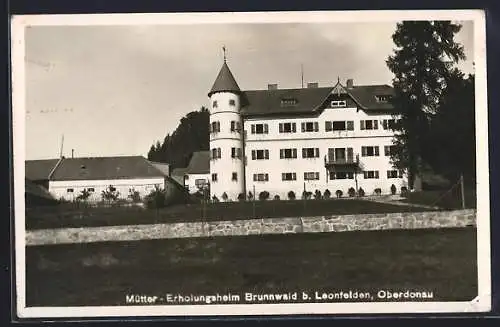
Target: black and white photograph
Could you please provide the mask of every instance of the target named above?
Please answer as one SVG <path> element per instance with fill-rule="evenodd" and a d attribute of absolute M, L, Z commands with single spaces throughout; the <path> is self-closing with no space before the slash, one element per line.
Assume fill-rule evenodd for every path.
<path fill-rule="evenodd" d="M 38 15 L 12 17 L 12 93 L 14 180 L 15 275 L 17 315 L 21 318 L 44 318 L 152 316 L 202 316 L 488 312 L 491 307 L 489 181 L 485 19 L 481 10 L 404 11 L 363 11 Z"/>

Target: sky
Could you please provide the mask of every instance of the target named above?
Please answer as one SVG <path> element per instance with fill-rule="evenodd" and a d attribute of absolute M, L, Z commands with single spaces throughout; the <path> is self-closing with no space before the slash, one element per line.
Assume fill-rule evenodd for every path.
<path fill-rule="evenodd" d="M 27 26 L 25 36 L 26 104 L 26 160 L 53 158 L 59 157 L 62 135 L 64 135 L 63 154 L 70 157 L 73 148 L 75 157 L 97 156 L 146 155 L 151 145 L 175 130 L 181 118 L 189 112 L 209 105 L 207 95 L 223 62 L 222 45 L 227 48 L 227 63 L 242 90 L 265 89 L 269 83 L 277 83 L 280 88 L 297 88 L 301 86 L 301 64 L 304 72 L 304 82 L 318 82 L 320 86 L 333 86 L 339 77 L 342 82 L 351 77 L 355 84 L 391 84 L 392 75 L 384 62 L 394 49 L 391 36 L 395 30 L 396 22 L 376 22 L 372 23 L 340 23 L 222 24 L 99 26 Z M 459 22 L 464 26 L 455 39 L 464 46 L 467 59 L 458 66 L 466 73 L 473 73 L 473 22 Z"/>

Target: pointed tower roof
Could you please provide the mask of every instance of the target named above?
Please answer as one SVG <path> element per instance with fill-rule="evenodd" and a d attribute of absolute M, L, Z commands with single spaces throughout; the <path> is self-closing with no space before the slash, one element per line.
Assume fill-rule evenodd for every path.
<path fill-rule="evenodd" d="M 222 91 L 240 93 L 241 91 L 225 60 L 214 83 L 208 95 L 210 97 L 213 93 L 218 92 L 224 92 Z"/>

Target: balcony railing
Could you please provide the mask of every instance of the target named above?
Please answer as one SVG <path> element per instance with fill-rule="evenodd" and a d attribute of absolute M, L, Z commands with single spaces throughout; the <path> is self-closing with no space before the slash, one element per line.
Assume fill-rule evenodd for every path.
<path fill-rule="evenodd" d="M 335 156 L 327 155 L 326 155 L 324 159 L 325 163 L 325 167 L 338 166 L 359 166 L 359 154 L 355 154 L 357 155 L 340 158 L 336 158 Z"/>

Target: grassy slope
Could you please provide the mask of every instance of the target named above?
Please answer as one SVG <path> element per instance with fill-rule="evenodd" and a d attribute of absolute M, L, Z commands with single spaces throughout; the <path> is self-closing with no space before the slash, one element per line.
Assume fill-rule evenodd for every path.
<path fill-rule="evenodd" d="M 201 205 L 179 205 L 166 208 L 157 211 L 130 207 L 102 208 L 90 208 L 86 210 L 80 210 L 54 207 L 34 210 L 27 213 L 26 220 L 26 229 L 93 226 L 103 226 L 137 224 L 145 224 L 169 222 L 206 221 L 246 219 L 268 217 L 284 217 L 324 215 L 337 215 L 363 213 L 383 213 L 407 211 L 422 211 L 424 209 L 380 203 L 376 203 L 364 200 L 352 199 L 334 199 L 330 200 L 288 201 L 255 201 L 255 216 L 253 203 L 249 202 L 220 203 L 207 206 L 205 211 Z"/>
<path fill-rule="evenodd" d="M 460 188 L 456 187 L 450 191 L 446 190 L 434 191 L 426 191 L 410 193 L 407 199 L 401 201 L 403 202 L 436 206 L 446 209 L 461 209 L 462 207 Z M 465 208 L 476 208 L 476 194 L 475 190 L 467 189 L 464 191 L 465 199 Z"/>
<path fill-rule="evenodd" d="M 433 291 L 436 298 L 446 300 L 470 300 L 477 294 L 476 245 L 476 231 L 472 228 L 463 229 L 359 232 L 231 237 L 226 238 L 165 240 L 114 243 L 27 247 L 27 304 L 52 306 L 85 305 L 124 305 L 125 294 L 134 292 L 155 295 L 167 292 L 189 293 L 262 291 L 293 290 L 374 290 L 387 287 L 396 290 L 411 288 L 420 290 Z"/>

